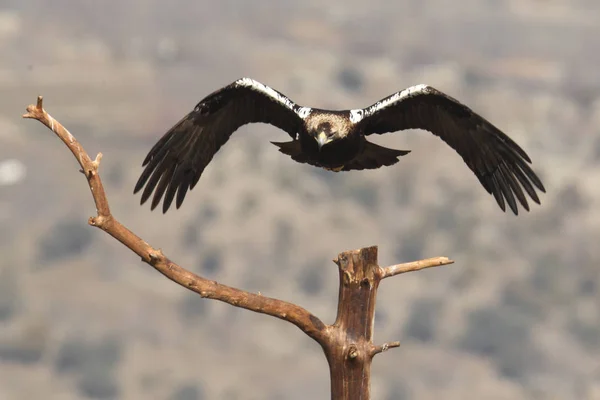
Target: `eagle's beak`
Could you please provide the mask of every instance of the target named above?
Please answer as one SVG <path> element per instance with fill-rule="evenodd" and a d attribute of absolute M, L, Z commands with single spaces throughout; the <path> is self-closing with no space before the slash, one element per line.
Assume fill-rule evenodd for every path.
<path fill-rule="evenodd" d="M 324 132 L 320 132 L 317 137 L 316 140 L 317 140 L 319 151 L 325 144 L 329 143 L 329 139 L 327 136 Z"/>

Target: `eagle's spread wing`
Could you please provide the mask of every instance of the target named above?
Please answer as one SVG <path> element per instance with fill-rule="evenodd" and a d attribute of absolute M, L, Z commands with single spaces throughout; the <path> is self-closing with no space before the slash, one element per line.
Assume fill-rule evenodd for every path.
<path fill-rule="evenodd" d="M 518 214 L 516 198 L 527 211 L 529 206 L 523 190 L 537 203 L 541 203 L 534 187 L 545 193 L 543 184 L 530 167 L 531 160 L 521 147 L 489 122 L 458 101 L 427 85 L 417 85 L 394 94 L 364 109 L 350 111 L 351 118 L 365 134 L 380 134 L 407 129 L 423 129 L 431 132 L 440 138 L 457 151 L 464 161 L 475 174 L 485 189 L 494 196 L 501 209 L 505 211 L 505 200 L 514 213 Z"/>
<path fill-rule="evenodd" d="M 199 102 L 195 108 L 167 132 L 152 148 L 143 162 L 144 169 L 134 189 L 135 194 L 145 186 L 141 199 L 142 204 L 154 193 L 151 205 L 151 210 L 157 206 L 164 194 L 163 212 L 167 211 L 176 195 L 176 208 L 180 207 L 188 190 L 195 186 L 205 168 L 217 152 L 227 141 L 233 132 L 243 125 L 250 123 L 266 123 L 271 124 L 285 131 L 294 138 L 303 125 L 303 120 L 310 112 L 309 108 L 301 107 L 279 92 L 250 78 L 242 78 L 225 87 L 214 92 Z"/>

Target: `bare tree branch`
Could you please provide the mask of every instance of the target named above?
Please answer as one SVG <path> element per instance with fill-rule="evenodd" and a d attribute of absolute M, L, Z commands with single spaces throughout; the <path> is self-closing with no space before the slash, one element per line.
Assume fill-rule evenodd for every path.
<path fill-rule="evenodd" d="M 390 342 L 382 344 L 383 345 L 374 346 L 372 347 L 371 356 L 371 357 L 375 356 L 375 355 L 386 351 L 392 348 L 396 348 L 401 346 L 399 345 L 401 345 L 399 341 L 393 341 L 395 342 Z"/>
<path fill-rule="evenodd" d="M 383 274 L 382 279 L 405 273 L 409 272 L 418 271 L 424 269 L 441 266 L 452 264 L 455 262 L 447 257 L 435 257 L 416 261 L 394 265 L 383 268 Z"/>
<path fill-rule="evenodd" d="M 174 282 L 205 297 L 225 302 L 234 306 L 269 315 L 291 322 L 312 338 L 322 345 L 326 342 L 327 327 L 320 319 L 301 307 L 284 301 L 263 296 L 224 285 L 201 277 L 183 268 L 167 258 L 160 249 L 155 249 L 120 223 L 111 213 L 105 191 L 98 170 L 102 156 L 100 153 L 93 161 L 73 135 L 43 109 L 43 98 L 39 95 L 36 105 L 27 106 L 27 112 L 23 117 L 37 120 L 53 131 L 65 144 L 73 154 L 79 163 L 87 179 L 97 210 L 97 216 L 89 218 L 89 224 L 105 231 L 134 252 L 145 262 Z"/>
<path fill-rule="evenodd" d="M 338 265 L 339 279 L 339 290 L 338 313 L 334 324 L 326 325 L 318 318 L 306 310 L 294 304 L 237 289 L 203 278 L 188 271 L 167 258 L 160 249 L 155 249 L 124 226 L 112 215 L 98 170 L 102 156 L 100 152 L 93 161 L 73 135 L 43 109 L 42 97 L 39 96 L 36 105 L 28 106 L 24 118 L 36 119 L 53 131 L 65 144 L 77 159 L 88 182 L 97 210 L 97 215 L 89 218 L 88 223 L 105 231 L 138 255 L 143 260 L 169 279 L 203 297 L 222 301 L 234 306 L 273 316 L 292 323 L 320 344 L 326 356 L 330 369 L 332 399 L 339 400 L 361 399 L 368 400 L 370 395 L 370 367 L 374 356 L 391 348 L 399 347 L 401 342 L 391 342 L 376 346 L 372 342 L 377 289 L 382 279 L 404 273 L 454 263 L 446 257 L 439 257 L 381 268 L 377 265 L 377 246 L 343 252 L 333 261 Z"/>

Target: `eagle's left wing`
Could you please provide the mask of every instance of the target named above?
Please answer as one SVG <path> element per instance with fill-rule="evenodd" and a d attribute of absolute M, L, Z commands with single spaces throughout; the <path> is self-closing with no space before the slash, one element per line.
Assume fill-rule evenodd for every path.
<path fill-rule="evenodd" d="M 248 78 L 242 78 L 212 93 L 198 103 L 196 107 L 166 133 L 152 148 L 143 162 L 144 169 L 134 189 L 135 194 L 145 186 L 141 199 L 142 204 L 154 193 L 150 209 L 156 208 L 164 194 L 163 212 L 167 211 L 176 195 L 176 208 L 180 207 L 188 190 L 195 186 L 204 170 L 217 152 L 229 139 L 233 132 L 243 125 L 250 123 L 266 123 L 271 124 L 285 131 L 294 139 L 303 125 L 303 119 L 311 112 L 310 108 L 300 107 L 281 93 L 261 83 Z"/>
<path fill-rule="evenodd" d="M 364 109 L 350 110 L 350 118 L 365 135 L 391 132 L 408 129 L 421 129 L 429 131 L 439 137 L 454 149 L 475 174 L 485 189 L 494 196 L 501 209 L 505 211 L 505 199 L 514 214 L 518 214 L 516 198 L 527 211 L 529 206 L 523 190 L 537 203 L 541 203 L 534 187 L 545 193 L 544 185 L 530 167 L 531 160 L 524 150 L 505 134 L 481 116 L 451 97 L 427 85 L 416 85 L 394 94 Z"/>

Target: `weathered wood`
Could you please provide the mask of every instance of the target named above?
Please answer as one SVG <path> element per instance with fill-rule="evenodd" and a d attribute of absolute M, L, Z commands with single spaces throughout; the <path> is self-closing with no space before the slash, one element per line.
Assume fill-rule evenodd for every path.
<path fill-rule="evenodd" d="M 374 346 L 372 341 L 377 290 L 382 276 L 382 269 L 378 266 L 377 255 L 377 246 L 342 252 L 335 261 L 339 269 L 339 293 L 338 310 L 336 320 L 329 330 L 329 339 L 324 349 L 329 364 L 331 383 L 331 398 L 338 400 L 361 399 L 369 399 L 370 383 L 370 370 Z"/>

